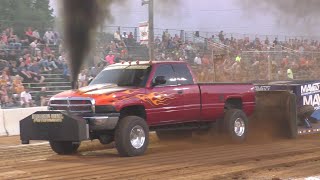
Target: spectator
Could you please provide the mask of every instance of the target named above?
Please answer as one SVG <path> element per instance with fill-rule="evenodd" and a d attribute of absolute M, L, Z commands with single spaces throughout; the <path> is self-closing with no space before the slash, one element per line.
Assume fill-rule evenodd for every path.
<path fill-rule="evenodd" d="M 3 70 L 1 75 L 0 78 L 0 85 L 5 86 L 10 86 L 11 84 L 11 79 L 9 75 L 8 75 L 6 70 Z"/>
<path fill-rule="evenodd" d="M 35 39 L 40 40 L 40 35 L 37 29 L 35 29 L 32 34 L 32 35 Z"/>
<path fill-rule="evenodd" d="M 275 40 L 273 42 L 274 45 L 278 45 L 279 44 L 278 39 L 279 38 L 275 38 Z"/>
<path fill-rule="evenodd" d="M 54 42 L 54 36 L 55 36 L 53 32 L 49 29 L 50 30 L 46 31 L 43 37 L 44 40 L 46 44 L 53 44 Z"/>
<path fill-rule="evenodd" d="M 220 42 L 224 43 L 225 39 L 224 38 L 224 33 L 225 32 L 221 31 L 220 30 L 219 37 Z"/>
<path fill-rule="evenodd" d="M 241 57 L 239 53 L 235 59 L 235 61 L 240 63 L 241 61 Z"/>
<path fill-rule="evenodd" d="M 287 70 L 287 77 L 292 80 L 294 79 L 293 72 L 291 68 L 290 68 L 288 69 Z"/>
<path fill-rule="evenodd" d="M 105 59 L 108 65 L 111 65 L 115 63 L 115 57 L 112 51 L 108 52 L 110 53 L 105 57 Z"/>
<path fill-rule="evenodd" d="M 31 73 L 30 75 L 30 71 L 28 71 L 28 69 L 25 64 L 24 62 L 21 62 L 19 67 L 18 70 L 18 74 L 23 78 L 25 82 L 30 83 L 31 83 L 33 79 Z"/>
<path fill-rule="evenodd" d="M 29 41 L 29 42 L 34 41 L 33 32 L 31 27 L 29 27 L 25 33 Z"/>
<path fill-rule="evenodd" d="M 95 78 L 101 71 L 102 70 L 101 65 L 103 64 L 99 63 L 96 65 L 97 66 L 91 68 L 89 75 L 89 79 Z"/>
<path fill-rule="evenodd" d="M 23 92 L 24 88 L 23 84 L 22 83 L 23 80 L 22 77 L 21 77 L 18 75 L 17 75 L 13 77 L 13 84 L 12 82 L 13 86 L 13 92 L 14 94 L 19 95 Z"/>
<path fill-rule="evenodd" d="M 47 96 L 46 87 L 42 87 L 41 90 L 42 91 L 37 92 L 35 99 L 35 104 L 38 106 L 46 106 L 47 104 Z"/>
<path fill-rule="evenodd" d="M 119 31 L 116 31 L 114 34 L 114 39 L 116 42 L 120 42 L 121 40 L 121 36 Z"/>
<path fill-rule="evenodd" d="M 197 55 L 194 60 L 194 63 L 198 65 L 201 65 L 202 63 L 202 61 L 199 55 Z"/>
<path fill-rule="evenodd" d="M 128 39 L 134 39 L 133 33 L 131 31 L 128 36 Z"/>
<path fill-rule="evenodd" d="M 124 31 L 122 35 L 122 39 L 128 39 L 128 34 Z"/>
<path fill-rule="evenodd" d="M 43 75 L 42 77 L 40 74 L 40 67 L 37 61 L 33 61 L 31 65 L 30 65 L 28 69 L 30 74 L 32 77 L 34 82 L 40 83 L 41 84 L 43 83 L 45 79 Z"/>
<path fill-rule="evenodd" d="M 9 104 L 9 100 L 8 89 L 6 86 L 2 85 L 1 87 L 0 85 L 0 103 L 1 101 L 0 105 L 3 107 L 7 106 Z"/>
<path fill-rule="evenodd" d="M 8 43 L 8 37 L 5 32 L 3 32 L 1 37 L 0 42 L 4 44 L 3 45 L 9 44 Z"/>
<path fill-rule="evenodd" d="M 29 94 L 29 89 L 25 88 L 24 88 L 20 95 L 21 105 L 21 107 L 25 108 L 27 107 L 31 107 L 33 106 L 32 97 L 30 93 Z"/>
<path fill-rule="evenodd" d="M 65 60 L 64 59 L 62 63 L 63 73 L 63 77 L 68 80 L 69 80 L 70 76 L 69 68 Z"/>
<path fill-rule="evenodd" d="M 79 88 L 87 86 L 87 79 L 86 70 L 82 70 L 78 77 L 78 82 Z"/>
<path fill-rule="evenodd" d="M 15 76 L 19 74 L 19 71 L 17 67 L 17 63 L 18 62 L 14 61 L 10 63 L 9 68 L 9 72 L 10 76 Z"/>

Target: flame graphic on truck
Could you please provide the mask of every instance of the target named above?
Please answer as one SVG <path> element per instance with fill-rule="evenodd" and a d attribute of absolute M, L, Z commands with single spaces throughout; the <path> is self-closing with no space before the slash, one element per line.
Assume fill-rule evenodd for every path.
<path fill-rule="evenodd" d="M 173 101 L 174 97 L 173 95 L 169 95 L 163 92 L 154 92 L 147 94 L 140 94 L 132 95 L 137 92 L 132 90 L 128 90 L 119 94 L 126 94 L 118 97 L 118 98 L 116 97 L 117 100 L 124 101 L 131 100 L 134 98 L 136 98 L 140 100 L 153 106 L 169 105 L 172 99 Z"/>

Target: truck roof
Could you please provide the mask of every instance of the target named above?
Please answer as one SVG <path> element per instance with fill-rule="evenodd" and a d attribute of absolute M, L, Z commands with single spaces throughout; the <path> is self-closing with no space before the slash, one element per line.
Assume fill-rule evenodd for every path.
<path fill-rule="evenodd" d="M 112 66 L 121 65 L 146 65 L 161 64 L 184 64 L 187 62 L 181 61 L 130 61 L 132 62 L 128 61 L 129 62 L 122 61 L 124 62 L 117 63 L 112 65 Z"/>

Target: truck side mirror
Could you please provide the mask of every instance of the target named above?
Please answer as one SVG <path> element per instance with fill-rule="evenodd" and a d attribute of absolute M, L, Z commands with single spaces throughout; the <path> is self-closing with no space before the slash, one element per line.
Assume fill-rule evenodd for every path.
<path fill-rule="evenodd" d="M 165 76 L 158 76 L 154 79 L 153 84 L 153 86 L 162 85 L 166 83 L 166 81 Z"/>
<path fill-rule="evenodd" d="M 91 77 L 88 79 L 88 84 L 90 84 L 93 80 L 95 78 Z"/>

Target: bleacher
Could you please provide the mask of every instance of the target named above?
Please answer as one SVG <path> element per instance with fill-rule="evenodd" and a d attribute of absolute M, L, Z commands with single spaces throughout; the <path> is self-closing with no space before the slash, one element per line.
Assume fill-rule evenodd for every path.
<path fill-rule="evenodd" d="M 47 89 L 47 97 L 48 99 L 54 95 L 64 91 L 66 90 L 70 90 L 71 89 L 71 85 L 70 81 L 69 81 L 64 78 L 63 79 L 62 71 L 60 70 L 58 70 L 54 72 L 43 72 L 42 75 L 46 78 L 43 84 L 35 83 L 23 83 L 24 86 L 29 88 L 30 90 L 30 94 L 31 94 L 33 99 L 35 98 L 36 94 L 36 93 L 40 91 L 42 87 L 46 87 Z"/>

